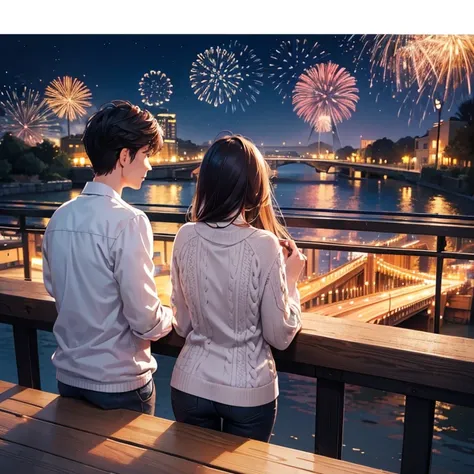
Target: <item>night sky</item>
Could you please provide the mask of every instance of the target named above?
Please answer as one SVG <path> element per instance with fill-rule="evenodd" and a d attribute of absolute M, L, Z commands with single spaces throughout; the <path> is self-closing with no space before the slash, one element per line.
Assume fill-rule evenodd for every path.
<path fill-rule="evenodd" d="M 177 115 L 178 137 L 191 140 L 199 144 L 212 139 L 224 129 L 250 137 L 257 143 L 263 142 L 268 145 L 308 143 L 310 126 L 297 117 L 289 100 L 282 104 L 268 77 L 271 50 L 283 40 L 297 37 L 288 35 L 87 35 L 54 36 L 42 35 L 0 36 L 0 86 L 29 86 L 43 93 L 48 83 L 58 76 L 68 75 L 79 78 L 89 87 L 92 93 L 93 111 L 102 104 L 114 99 L 125 99 L 156 112 L 155 108 L 142 105 L 137 85 L 144 73 L 152 69 L 164 71 L 173 84 L 173 93 L 166 107 Z M 358 64 L 353 61 L 362 45 L 359 37 L 351 38 L 341 35 L 308 35 L 300 38 L 320 42 L 320 49 L 327 52 L 325 59 L 335 62 L 356 76 L 360 99 L 353 117 L 338 126 L 342 146 L 346 145 L 359 146 L 360 136 L 371 139 L 386 137 L 396 140 L 407 135 L 423 135 L 436 119 L 431 107 L 425 120 L 420 123 L 421 113 L 416 113 L 410 124 L 408 110 L 403 110 L 399 118 L 400 99 L 393 98 L 390 87 L 377 86 L 370 88 L 369 58 L 365 54 Z M 256 101 L 244 111 L 226 112 L 224 107 L 216 108 L 198 100 L 190 86 L 189 73 L 197 54 L 212 46 L 227 44 L 232 39 L 251 47 L 265 66 L 264 84 Z M 84 120 L 73 122 L 72 133 L 82 133 Z M 331 135 L 323 134 L 320 140 L 332 143 Z M 456 110 L 457 102 L 453 107 L 452 115 Z"/>

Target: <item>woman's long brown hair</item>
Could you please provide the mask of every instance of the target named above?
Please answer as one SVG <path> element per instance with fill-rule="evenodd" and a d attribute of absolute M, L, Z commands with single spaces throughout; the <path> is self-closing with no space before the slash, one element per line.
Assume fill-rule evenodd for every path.
<path fill-rule="evenodd" d="M 194 222 L 203 222 L 212 223 L 226 221 L 230 222 L 239 215 L 242 214 L 247 223 L 257 228 L 267 230 L 275 234 L 280 239 L 290 239 L 274 196 L 269 175 L 269 167 L 257 147 L 247 139 L 239 135 L 233 135 L 218 139 L 213 143 L 204 156 L 200 169 L 197 186 L 191 207 L 190 220 Z M 275 214 L 274 207 L 278 209 L 279 217 Z"/>

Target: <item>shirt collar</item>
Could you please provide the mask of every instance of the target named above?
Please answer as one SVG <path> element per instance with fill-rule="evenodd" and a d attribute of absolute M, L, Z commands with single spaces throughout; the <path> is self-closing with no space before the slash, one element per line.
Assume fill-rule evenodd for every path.
<path fill-rule="evenodd" d="M 103 183 L 97 182 L 87 182 L 81 194 L 90 195 L 97 195 L 108 196 L 112 198 L 118 199 L 122 199 L 119 193 L 118 193 L 113 189 L 109 186 Z"/>
<path fill-rule="evenodd" d="M 230 225 L 230 221 L 232 220 L 234 225 L 235 224 L 246 224 L 246 222 L 244 218 L 243 218 L 241 214 L 238 215 L 238 216 L 232 219 L 226 220 L 228 221 L 223 221 L 212 223 L 207 223 L 210 227 L 217 228 L 224 228 Z"/>

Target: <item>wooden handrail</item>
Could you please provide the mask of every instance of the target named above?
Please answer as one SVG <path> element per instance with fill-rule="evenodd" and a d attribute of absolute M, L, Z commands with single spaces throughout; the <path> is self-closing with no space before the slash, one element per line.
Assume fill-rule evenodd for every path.
<path fill-rule="evenodd" d="M 474 340 L 386 326 L 379 326 L 323 316 L 313 313 L 303 313 L 303 329 L 296 337 L 289 349 L 285 351 L 274 351 L 277 360 L 301 364 L 318 366 L 364 374 L 369 376 L 389 378 L 403 382 L 422 384 L 428 387 L 443 389 L 474 395 Z M 23 321 L 33 328 L 37 322 L 39 328 L 51 329 L 57 317 L 56 309 L 53 298 L 48 295 L 42 283 L 0 278 L 0 314 L 4 317 L 13 318 L 19 322 Z M 153 345 L 156 349 L 162 346 L 170 346 L 171 352 L 177 353 L 185 341 L 174 333 Z"/>

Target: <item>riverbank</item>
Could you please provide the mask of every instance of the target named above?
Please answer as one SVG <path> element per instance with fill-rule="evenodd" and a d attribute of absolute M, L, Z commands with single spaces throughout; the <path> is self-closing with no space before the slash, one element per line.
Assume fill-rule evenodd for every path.
<path fill-rule="evenodd" d="M 0 197 L 21 194 L 30 194 L 50 192 L 65 191 L 71 190 L 73 185 L 71 180 L 57 180 L 59 181 L 21 183 L 19 182 L 0 184 Z"/>
<path fill-rule="evenodd" d="M 450 195 L 463 198 L 471 201 L 474 202 L 474 195 L 472 196 L 454 191 L 451 190 L 441 186 L 431 183 L 419 181 L 417 184 L 419 186 L 431 189 Z"/>

